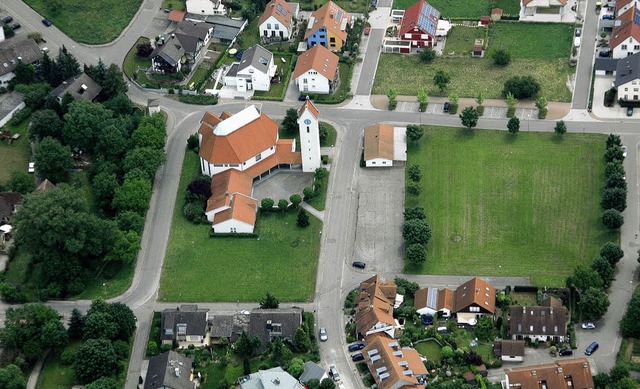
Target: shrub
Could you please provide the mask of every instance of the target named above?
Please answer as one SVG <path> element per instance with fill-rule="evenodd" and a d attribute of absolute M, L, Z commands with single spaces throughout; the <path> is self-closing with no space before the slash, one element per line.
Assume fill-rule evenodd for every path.
<path fill-rule="evenodd" d="M 195 150 L 198 148 L 199 144 L 198 134 L 197 133 L 193 133 L 187 140 L 187 146 L 189 149 L 190 150 Z"/>
<path fill-rule="evenodd" d="M 408 193 L 412 195 L 417 196 L 420 194 L 421 190 L 421 189 L 418 183 L 414 182 L 411 182 L 407 184 L 406 188 Z"/>
<path fill-rule="evenodd" d="M 321 158 L 322 164 L 328 164 L 329 160 L 329 156 L 327 155 L 321 155 Z"/>
<path fill-rule="evenodd" d="M 5 302 L 13 304 L 18 303 L 26 303 L 27 299 L 26 295 L 15 286 L 8 283 L 0 283 L 0 295 Z"/>
<path fill-rule="evenodd" d="M 145 42 L 147 43 L 142 43 L 136 46 L 137 52 L 137 56 L 144 58 L 148 58 L 151 53 L 152 53 L 154 49 L 153 48 L 149 42 Z"/>
<path fill-rule="evenodd" d="M 601 218 L 604 225 L 608 228 L 613 230 L 618 229 L 623 225 L 624 219 L 622 215 L 618 210 L 614 209 L 608 209 L 601 213 Z"/>
<path fill-rule="evenodd" d="M 280 199 L 278 202 L 278 209 L 283 210 L 281 211 L 286 211 L 289 205 L 289 202 L 285 199 Z"/>
<path fill-rule="evenodd" d="M 179 101 L 186 104 L 203 105 L 213 105 L 217 104 L 218 100 L 216 96 L 202 95 L 184 95 L 180 94 Z"/>
<path fill-rule="evenodd" d="M 289 200 L 294 208 L 297 208 L 302 201 L 302 197 L 298 194 L 294 194 L 290 196 Z"/>
<path fill-rule="evenodd" d="M 422 62 L 428 63 L 432 61 L 436 58 L 436 53 L 433 49 L 427 48 L 425 49 L 424 49 L 419 53 L 419 57 Z"/>
<path fill-rule="evenodd" d="M 315 195 L 315 193 L 312 187 L 305 187 L 303 190 L 303 195 L 305 200 L 309 200 L 313 198 Z"/>
<path fill-rule="evenodd" d="M 536 96 L 540 90 L 540 84 L 531 76 L 516 76 L 507 80 L 504 85 L 503 92 L 502 92 L 505 97 L 510 92 L 516 99 L 529 98 Z"/>
<path fill-rule="evenodd" d="M 416 264 L 422 264 L 426 259 L 426 250 L 423 244 L 416 243 L 408 246 L 406 256 L 409 261 Z"/>
<path fill-rule="evenodd" d="M 70 350 L 67 350 L 63 351 L 60 357 L 60 362 L 61 360 L 62 365 L 69 366 L 73 364 L 75 359 L 75 352 L 74 352 Z"/>
<path fill-rule="evenodd" d="M 493 53 L 492 58 L 494 60 L 494 64 L 500 66 L 505 66 L 509 64 L 511 60 L 511 58 L 510 53 L 505 50 L 501 49 L 497 50 Z"/>
<path fill-rule="evenodd" d="M 422 175 L 420 166 L 416 165 L 417 164 L 413 164 L 408 167 L 407 172 L 410 179 L 415 182 L 419 182 L 421 181 Z"/>
<path fill-rule="evenodd" d="M 261 200 L 261 210 L 266 211 L 268 211 L 272 209 L 274 205 L 274 200 L 270 198 L 265 198 Z"/>
<path fill-rule="evenodd" d="M 482 105 L 480 105 L 476 107 L 476 111 L 477 111 L 479 116 L 483 116 L 485 107 Z"/>
<path fill-rule="evenodd" d="M 23 123 L 33 112 L 31 108 L 26 107 L 14 114 L 11 120 L 10 119 L 10 124 L 13 126 L 17 126 Z"/>
<path fill-rule="evenodd" d="M 309 226 L 310 224 L 309 217 L 305 210 L 301 207 L 297 217 L 297 225 L 300 227 L 305 228 Z"/>

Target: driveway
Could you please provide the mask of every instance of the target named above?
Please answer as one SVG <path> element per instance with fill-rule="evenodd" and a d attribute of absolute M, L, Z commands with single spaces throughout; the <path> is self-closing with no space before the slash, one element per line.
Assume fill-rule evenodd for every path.
<path fill-rule="evenodd" d="M 273 199 L 276 206 L 280 199 L 285 199 L 288 201 L 291 194 L 298 194 L 302 195 L 304 188 L 313 184 L 313 173 L 279 171 L 278 172 L 254 184 L 253 193 L 253 197 L 259 200 L 265 198 L 269 198 Z"/>

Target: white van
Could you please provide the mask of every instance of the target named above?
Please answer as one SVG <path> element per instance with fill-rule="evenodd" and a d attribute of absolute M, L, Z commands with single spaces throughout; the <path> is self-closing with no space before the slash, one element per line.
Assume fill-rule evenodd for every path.
<path fill-rule="evenodd" d="M 440 326 L 442 327 L 438 327 L 437 330 L 438 333 L 446 333 L 447 331 L 447 327 L 445 326 Z"/>
<path fill-rule="evenodd" d="M 581 43 L 581 38 L 579 37 L 575 37 L 574 40 L 574 47 L 579 48 Z"/>

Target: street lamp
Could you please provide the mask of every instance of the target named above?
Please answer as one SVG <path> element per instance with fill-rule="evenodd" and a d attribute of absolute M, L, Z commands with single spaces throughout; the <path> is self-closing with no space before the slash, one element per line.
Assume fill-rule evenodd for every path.
<path fill-rule="evenodd" d="M 106 287 L 106 283 L 101 284 L 103 285 L 104 294 L 104 298 L 106 299 L 107 293 Z"/>
<path fill-rule="evenodd" d="M 531 110 L 528 114 L 527 127 L 527 129 L 528 133 L 530 130 L 530 126 L 529 126 L 531 114 Z"/>

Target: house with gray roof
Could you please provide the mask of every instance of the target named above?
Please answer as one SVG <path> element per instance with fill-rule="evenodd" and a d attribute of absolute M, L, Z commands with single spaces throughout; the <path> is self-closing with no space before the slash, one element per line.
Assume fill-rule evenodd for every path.
<path fill-rule="evenodd" d="M 42 51 L 34 40 L 30 38 L 14 44 L 9 41 L 2 42 L 0 45 L 0 86 L 6 87 L 9 81 L 15 77 L 14 71 L 19 61 L 21 61 L 26 64 L 32 64 L 38 62 L 43 56 Z"/>
<path fill-rule="evenodd" d="M 224 77 L 224 85 L 235 87 L 237 91 L 244 92 L 252 90 L 261 91 L 269 91 L 272 78 L 276 75 L 277 67 L 274 62 L 274 58 L 273 54 L 259 44 L 256 44 L 243 52 L 241 57 L 240 62 L 234 62 L 227 71 Z"/>
<path fill-rule="evenodd" d="M 187 13 L 185 16 L 185 20 L 195 22 L 207 23 L 209 25 L 213 26 L 212 42 L 229 43 L 233 43 L 238 35 L 243 31 L 247 24 L 247 20 L 218 15 L 203 15 L 192 13 Z"/>
<path fill-rule="evenodd" d="M 249 321 L 249 335 L 256 336 L 261 340 L 261 344 L 257 352 L 261 353 L 265 351 L 270 341 L 278 337 L 284 340 L 292 341 L 297 330 L 302 324 L 302 309 L 298 308 L 268 309 L 264 309 L 256 308 L 251 311 Z"/>
<path fill-rule="evenodd" d="M 185 52 L 191 61 L 196 61 L 201 57 L 209 43 L 213 32 L 213 26 L 206 23 L 200 23 L 189 21 L 185 21 L 178 23 L 177 28 L 174 33 L 176 37 L 181 44 Z"/>
<path fill-rule="evenodd" d="M 304 386 L 288 373 L 284 371 L 280 366 L 266 370 L 261 370 L 255 373 L 239 378 L 238 383 L 241 389 L 304 389 Z"/>
<path fill-rule="evenodd" d="M 308 361 L 304 363 L 304 370 L 302 374 L 299 378 L 299 381 L 304 384 L 313 379 L 318 379 L 316 380 L 321 381 L 325 378 L 327 378 L 327 374 L 326 370 L 316 363 L 312 361 Z"/>
<path fill-rule="evenodd" d="M 174 74 L 180 71 L 183 65 L 186 61 L 185 55 L 186 53 L 180 41 L 174 36 L 162 37 L 158 42 L 156 47 L 150 56 L 152 63 L 152 71 L 165 74 Z"/>
<path fill-rule="evenodd" d="M 166 309 L 162 312 L 161 328 L 161 335 L 162 345 L 174 345 L 174 341 L 179 348 L 186 348 L 192 345 L 196 347 L 203 347 L 209 344 L 208 309 L 199 309 L 197 305 L 192 305 L 184 304 L 174 309 L 170 308 Z"/>
<path fill-rule="evenodd" d="M 192 375 L 192 360 L 188 357 L 173 351 L 169 351 L 150 359 L 146 376 L 144 383 L 144 389 L 194 389 L 197 387 Z"/>
<path fill-rule="evenodd" d="M 231 339 L 234 334 L 234 327 L 235 315 L 216 314 L 210 317 L 209 322 L 209 328 L 210 330 L 209 335 L 210 339 L 210 343 L 217 344 L 221 342 L 223 338 Z"/>
<path fill-rule="evenodd" d="M 615 76 L 614 86 L 617 90 L 617 95 L 618 99 L 629 101 L 640 101 L 640 52 L 627 57 L 618 59 Z"/>
<path fill-rule="evenodd" d="M 62 102 L 63 98 L 66 94 L 70 94 L 75 100 L 79 100 L 94 101 L 97 97 L 102 89 L 102 87 L 85 73 L 81 73 L 81 74 L 64 81 L 49 94 L 56 98 L 60 104 Z"/>

